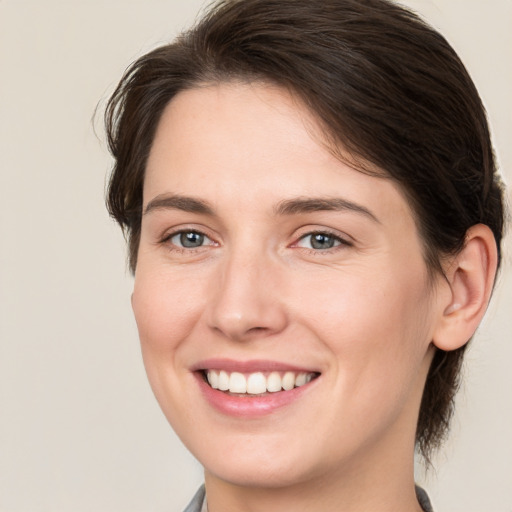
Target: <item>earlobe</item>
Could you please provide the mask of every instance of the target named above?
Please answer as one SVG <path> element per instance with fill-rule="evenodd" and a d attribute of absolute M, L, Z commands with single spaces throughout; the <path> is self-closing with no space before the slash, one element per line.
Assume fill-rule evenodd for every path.
<path fill-rule="evenodd" d="M 497 265 L 497 249 L 494 235 L 488 226 L 481 224 L 470 227 L 467 233 L 464 248 L 454 257 L 446 274 L 447 283 L 450 289 L 450 293 L 444 304 L 440 305 L 441 315 L 433 337 L 433 343 L 437 348 L 447 351 L 454 350 L 464 345 L 472 337 L 485 313 L 493 288 Z"/>

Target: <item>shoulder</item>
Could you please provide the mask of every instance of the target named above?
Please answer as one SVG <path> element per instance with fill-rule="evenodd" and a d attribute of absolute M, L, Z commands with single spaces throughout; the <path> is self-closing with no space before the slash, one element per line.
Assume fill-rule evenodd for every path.
<path fill-rule="evenodd" d="M 424 512 L 433 512 L 433 509 L 429 498 L 425 490 L 418 486 L 416 486 L 416 494 L 418 501 Z"/>
<path fill-rule="evenodd" d="M 201 512 L 205 496 L 205 489 L 203 484 L 198 490 L 194 496 L 192 500 L 188 505 L 183 512 Z"/>
<path fill-rule="evenodd" d="M 205 489 L 203 484 L 198 490 L 189 504 L 185 509 L 184 512 L 202 512 L 205 496 Z M 425 490 L 420 487 L 416 486 L 416 493 L 418 501 L 424 512 L 433 512 L 432 506 L 429 498 Z"/>

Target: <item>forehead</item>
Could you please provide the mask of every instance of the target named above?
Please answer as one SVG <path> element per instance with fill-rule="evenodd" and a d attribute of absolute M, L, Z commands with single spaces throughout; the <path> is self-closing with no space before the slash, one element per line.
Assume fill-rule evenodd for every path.
<path fill-rule="evenodd" d="M 275 200 L 280 200 L 283 193 L 291 197 L 303 195 L 355 195 L 367 201 L 377 202 L 389 210 L 395 210 L 400 215 L 410 215 L 410 209 L 400 189 L 380 169 L 370 168 L 378 177 L 355 169 L 341 151 L 333 151 L 326 141 L 318 122 L 305 106 L 286 90 L 269 84 L 241 83 L 227 83 L 200 87 L 180 92 L 167 106 L 161 118 L 149 156 L 144 185 L 144 204 L 160 193 L 197 193 L 199 184 L 201 194 L 221 193 L 239 202 L 242 207 L 250 199 L 261 198 L 262 204 L 273 195 Z"/>

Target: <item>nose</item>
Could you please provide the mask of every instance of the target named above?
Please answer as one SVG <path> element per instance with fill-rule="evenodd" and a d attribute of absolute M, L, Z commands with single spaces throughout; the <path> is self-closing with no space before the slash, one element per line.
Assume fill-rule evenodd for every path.
<path fill-rule="evenodd" d="M 211 296 L 213 300 L 209 301 L 208 316 L 209 327 L 231 340 L 241 341 L 274 335 L 284 330 L 288 321 L 286 309 L 280 291 L 281 272 L 276 262 L 271 262 L 269 258 L 264 258 L 260 254 L 251 256 L 246 250 L 246 253 L 233 256 L 227 261 L 222 262 L 221 267 L 218 271 L 217 279 L 213 279 L 215 288 Z"/>

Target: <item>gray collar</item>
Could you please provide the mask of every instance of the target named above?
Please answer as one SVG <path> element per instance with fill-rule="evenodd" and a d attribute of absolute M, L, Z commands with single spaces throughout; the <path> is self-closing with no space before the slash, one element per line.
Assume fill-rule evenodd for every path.
<path fill-rule="evenodd" d="M 207 507 L 204 484 L 198 490 L 190 503 L 184 511 L 185 512 L 208 512 Z M 433 512 L 432 506 L 429 498 L 426 492 L 420 487 L 416 485 L 416 495 L 419 503 L 422 508 L 423 512 Z"/>

